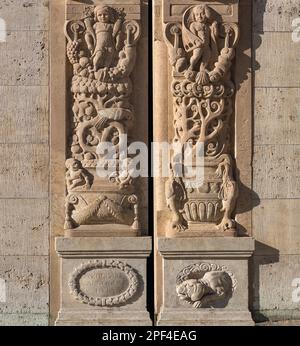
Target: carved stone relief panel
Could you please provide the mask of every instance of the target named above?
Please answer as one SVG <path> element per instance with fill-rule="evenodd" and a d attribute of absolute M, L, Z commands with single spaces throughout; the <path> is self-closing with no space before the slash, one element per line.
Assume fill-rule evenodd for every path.
<path fill-rule="evenodd" d="M 254 325 L 249 310 L 249 268 L 248 262 L 254 251 L 254 239 L 247 237 L 176 237 L 158 238 L 158 247 L 162 260 L 162 303 L 158 311 L 158 325 L 233 325 Z"/>
<path fill-rule="evenodd" d="M 138 286 L 139 286 L 137 274 L 131 266 L 118 260 L 97 260 L 84 263 L 80 266 L 71 274 L 69 282 L 70 293 L 80 302 L 93 306 L 109 307 L 123 305 L 127 303 L 137 292 Z"/>
<path fill-rule="evenodd" d="M 197 263 L 184 268 L 177 276 L 176 283 L 177 281 L 176 290 L 179 299 L 190 304 L 195 308 L 207 308 L 222 307 L 226 306 L 233 293 L 236 288 L 237 282 L 232 272 L 229 271 L 227 267 L 215 264 L 203 263 Z"/>
<path fill-rule="evenodd" d="M 133 86 L 130 76 L 137 60 L 137 46 L 140 36 L 140 2 L 128 0 L 128 2 L 110 5 L 105 3 L 90 5 L 83 3 L 67 7 L 67 20 L 65 24 L 65 35 L 67 40 L 66 51 L 71 77 L 68 83 L 69 98 L 73 101 L 68 110 L 67 127 L 68 133 L 66 171 L 66 186 L 67 190 L 65 228 L 72 235 L 76 231 L 92 230 L 94 235 L 101 235 L 101 231 L 107 230 L 107 225 L 117 225 L 117 231 L 122 235 L 138 235 L 140 230 L 139 209 L 139 199 L 136 192 L 136 181 L 130 175 L 132 157 L 125 157 L 124 153 L 134 136 L 133 128 L 136 115 L 131 100 Z"/>
<path fill-rule="evenodd" d="M 170 0 L 163 2 L 163 21 L 165 40 L 168 48 L 169 60 L 172 72 L 172 81 L 170 86 L 173 99 L 173 120 L 174 132 L 173 143 L 181 146 L 188 145 L 192 148 L 195 158 L 197 154 L 197 148 L 200 143 L 203 149 L 204 161 L 200 164 L 193 162 L 193 168 L 203 169 L 203 181 L 196 186 L 185 173 L 181 177 L 177 173 L 177 164 L 175 155 L 171 160 L 170 177 L 166 184 L 166 192 L 167 204 L 172 213 L 172 222 L 167 232 L 168 236 L 236 236 L 236 225 L 234 219 L 234 213 L 238 192 L 238 185 L 236 181 L 233 154 L 234 140 L 233 129 L 235 86 L 232 76 L 235 54 L 235 49 L 239 40 L 238 11 L 238 1 L 190 1 L 184 4 L 180 1 Z"/>
<path fill-rule="evenodd" d="M 152 246 L 152 237 L 144 237 L 56 237 L 56 250 L 60 258 L 60 308 L 56 322 L 57 325 L 148 325 L 152 324 L 148 310 L 147 301 L 147 264 Z"/>

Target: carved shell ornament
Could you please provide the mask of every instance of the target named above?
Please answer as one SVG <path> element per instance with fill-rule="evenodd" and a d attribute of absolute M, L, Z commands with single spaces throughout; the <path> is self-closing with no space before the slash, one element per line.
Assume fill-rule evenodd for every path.
<path fill-rule="evenodd" d="M 117 260 L 97 260 L 82 264 L 71 274 L 69 281 L 70 294 L 79 302 L 93 306 L 106 307 L 119 306 L 127 303 L 130 299 L 134 297 L 137 292 L 139 285 L 137 273 L 135 271 L 130 265 Z"/>
<path fill-rule="evenodd" d="M 177 275 L 176 282 L 176 292 L 179 299 L 191 305 L 195 308 L 204 308 L 225 307 L 236 288 L 237 282 L 232 272 L 225 266 L 215 264 L 203 263 L 199 263 L 197 264 L 193 264 L 186 267 Z"/>

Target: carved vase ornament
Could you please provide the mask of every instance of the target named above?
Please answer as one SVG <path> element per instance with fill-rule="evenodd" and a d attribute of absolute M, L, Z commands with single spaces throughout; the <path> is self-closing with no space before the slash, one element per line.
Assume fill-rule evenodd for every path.
<path fill-rule="evenodd" d="M 204 175 L 203 182 L 197 186 L 192 185 L 189 177 L 174 175 L 174 168 L 175 160 L 171 161 L 171 170 L 170 177 L 166 184 L 166 193 L 167 203 L 172 213 L 171 236 L 179 236 L 187 234 L 196 235 L 235 236 L 236 228 L 233 215 L 238 194 L 238 187 L 233 174 L 234 170 L 234 162 L 232 158 L 233 139 L 231 126 L 234 113 L 234 106 L 235 86 L 232 80 L 231 69 L 239 36 L 239 29 L 237 24 L 233 22 L 224 22 L 219 14 L 204 1 L 196 1 L 200 4 L 190 6 L 184 11 L 181 22 L 174 20 L 165 20 L 164 26 L 165 38 L 168 48 L 170 64 L 172 65 L 172 82 L 171 89 L 173 100 L 173 121 L 175 133 L 173 142 L 182 146 L 189 143 L 195 152 L 196 144 L 203 143 L 204 159 L 203 167 L 193 166 L 197 169 L 203 169 Z"/>
<path fill-rule="evenodd" d="M 70 139 L 67 145 L 66 178 L 67 192 L 65 230 L 80 229 L 84 226 L 97 231 L 109 224 L 118 224 L 118 230 L 132 231 L 132 235 L 137 235 L 140 228 L 138 210 L 138 200 L 134 182 L 129 173 L 130 157 L 122 159 L 120 149 L 122 136 L 131 135 L 130 131 L 134 123 L 135 114 L 130 99 L 132 91 L 132 84 L 130 76 L 136 61 L 136 45 L 140 36 L 140 23 L 133 19 L 127 20 L 125 9 L 103 5 L 99 6 L 86 6 L 82 19 L 66 21 L 65 32 L 67 40 L 67 56 L 72 68 L 72 76 L 69 89 L 72 96 L 73 102 L 70 112 L 69 129 Z M 108 159 L 100 149 L 102 143 L 110 143 L 114 155 Z M 110 163 L 109 159 L 113 159 L 115 163 L 113 171 L 108 169 Z M 105 176 L 98 174 L 99 169 L 110 173 Z"/>

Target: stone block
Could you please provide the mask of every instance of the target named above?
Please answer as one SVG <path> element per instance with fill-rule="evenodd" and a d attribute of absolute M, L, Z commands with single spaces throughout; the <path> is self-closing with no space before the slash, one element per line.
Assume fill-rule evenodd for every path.
<path fill-rule="evenodd" d="M 171 326 L 182 325 L 249 325 L 253 324 L 248 307 L 248 261 L 254 250 L 254 240 L 250 238 L 197 238 L 193 239 L 185 238 L 176 239 L 158 238 L 158 249 L 163 259 L 163 304 L 158 316 L 158 325 L 167 325 Z"/>
<path fill-rule="evenodd" d="M 49 153 L 49 149 L 47 145 L 43 144 L 0 144 L 0 159 L 1 163 L 0 174 L 0 198 L 44 198 L 48 197 Z"/>
<path fill-rule="evenodd" d="M 0 56 L 1 65 L 0 66 L 0 85 L 13 86 L 17 85 L 36 86 L 48 86 L 48 33 L 45 31 L 8 31 L 7 33 L 6 42 L 1 43 Z"/>
<path fill-rule="evenodd" d="M 49 317 L 48 314 L 0 314 L 0 325 L 3 326 L 47 326 L 49 325 L 48 321 Z"/>
<path fill-rule="evenodd" d="M 265 255 L 270 254 L 270 250 L 273 251 L 274 249 L 280 252 L 280 254 L 300 254 L 300 236 L 299 231 L 300 225 L 299 220 L 300 200 L 296 199 L 284 200 L 280 199 L 274 200 L 261 200 L 258 206 L 253 209 L 253 235 L 257 241 L 265 245 L 264 247 L 256 250 L 256 254 Z M 269 246 L 271 249 L 267 250 Z"/>
<path fill-rule="evenodd" d="M 254 139 L 255 145 L 276 144 L 300 144 L 300 110 L 299 106 L 300 102 L 300 89 L 296 88 L 256 88 L 255 93 L 254 128 Z"/>
<path fill-rule="evenodd" d="M 125 326 L 134 325 L 152 325 L 147 306 L 147 276 L 146 272 L 147 264 L 147 259 L 151 252 L 151 237 L 94 238 L 56 238 L 56 250 L 60 257 L 61 265 L 61 308 L 55 325 L 121 325 Z"/>
<path fill-rule="evenodd" d="M 253 0 L 253 22 L 254 27 L 253 28 L 254 32 L 272 32 L 276 31 L 285 32 L 292 31 L 292 22 L 294 18 L 300 17 L 299 0 Z"/>
<path fill-rule="evenodd" d="M 294 280 L 297 279 L 300 281 L 300 255 L 279 255 L 257 256 L 255 255 L 253 259 L 253 265 L 252 270 L 254 274 L 254 278 L 252 283 L 253 297 L 253 309 L 257 316 L 259 313 L 261 319 L 262 317 L 269 318 L 273 320 L 299 319 L 300 315 L 300 301 L 293 301 L 293 293 L 296 289 Z"/>
<path fill-rule="evenodd" d="M 296 198 L 300 198 L 300 161 L 296 159 L 300 154 L 300 145 L 267 145 L 265 146 L 254 146 L 253 169 L 253 189 L 260 199 Z"/>
<path fill-rule="evenodd" d="M 6 22 L 6 26 L 7 30 L 20 31 L 48 30 L 49 6 L 49 0 L 11 0 L 9 1 L 1 1 L 0 8 L 0 17 Z"/>
<path fill-rule="evenodd" d="M 32 255 L 30 256 L 41 255 L 47 256 L 49 251 L 49 201 L 45 199 L 0 199 L 0 208 L 1 212 L 0 225 L 0 254 L 3 256 L 9 256 L 16 255 L 21 256 Z"/>
<path fill-rule="evenodd" d="M 293 42 L 292 37 L 292 33 L 285 33 L 267 32 L 262 35 L 256 34 L 253 35 L 254 63 L 253 68 L 255 72 L 255 87 L 279 87 L 283 88 L 288 87 L 300 87 L 300 81 L 298 77 L 300 73 L 299 43 Z"/>
<path fill-rule="evenodd" d="M 48 268 L 48 256 L 0 256 L 0 278 L 5 281 L 5 285 L 6 297 L 5 302 L 0 303 L 0 314 L 33 314 L 37 313 L 42 314 L 48 314 L 49 279 Z"/>
<path fill-rule="evenodd" d="M 48 141 L 49 124 L 48 113 L 48 87 L 22 86 L 0 86 L 1 107 L 0 112 L 0 138 L 1 143 L 47 143 Z"/>

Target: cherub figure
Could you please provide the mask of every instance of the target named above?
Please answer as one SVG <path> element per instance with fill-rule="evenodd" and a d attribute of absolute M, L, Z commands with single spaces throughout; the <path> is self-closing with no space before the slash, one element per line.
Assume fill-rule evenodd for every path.
<path fill-rule="evenodd" d="M 200 69 L 195 81 L 202 85 L 209 84 L 209 76 L 207 70 L 207 68 L 213 55 L 215 55 L 217 48 L 216 49 L 217 21 L 210 24 L 211 14 L 210 8 L 206 5 L 199 5 L 187 11 L 184 17 L 183 28 L 183 39 L 184 47 L 187 52 L 192 52 L 189 69 L 191 71 L 196 71 L 199 61 L 200 63 Z M 189 18 L 186 18 L 187 14 Z"/>
<path fill-rule="evenodd" d="M 216 303 L 222 300 L 225 305 L 227 305 L 229 299 L 231 298 L 233 289 L 233 284 L 232 280 L 230 276 L 227 272 L 223 271 L 212 271 L 210 272 L 206 272 L 201 279 L 189 279 L 184 281 L 176 287 L 176 291 L 178 296 L 181 300 L 186 300 L 196 308 L 200 308 L 204 307 L 209 308 L 214 307 Z"/>
<path fill-rule="evenodd" d="M 68 170 L 66 174 L 66 179 L 67 187 L 68 191 L 73 190 L 77 187 L 85 187 L 90 190 L 91 186 L 88 174 L 86 173 L 81 164 L 81 162 L 75 159 L 71 158 L 66 161 L 66 166 Z"/>
<path fill-rule="evenodd" d="M 107 67 L 111 67 L 112 64 L 117 52 L 118 39 L 118 35 L 121 29 L 121 19 L 115 20 L 115 16 L 111 7 L 107 6 L 97 6 L 94 11 L 95 20 L 96 20 L 95 24 L 93 25 L 93 29 L 95 33 L 96 43 L 95 49 L 93 55 L 93 63 L 95 72 L 102 68 Z"/>

